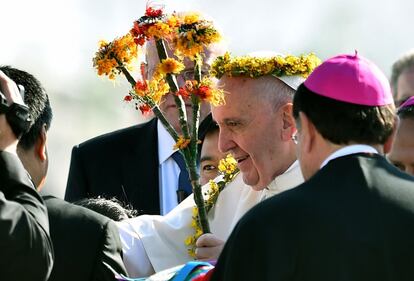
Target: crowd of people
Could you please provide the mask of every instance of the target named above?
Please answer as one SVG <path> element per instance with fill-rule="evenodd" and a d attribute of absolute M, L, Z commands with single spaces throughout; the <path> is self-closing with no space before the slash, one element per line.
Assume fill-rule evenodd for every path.
<path fill-rule="evenodd" d="M 271 75 L 261 69 L 260 63 L 254 64 L 254 77 L 238 63 L 242 59 L 267 59 L 281 56 L 273 53 L 256 53 L 250 56 L 228 58 L 227 65 L 219 65 L 225 48 L 215 46 L 205 51 L 206 57 L 200 71 L 215 73 L 218 87 L 225 91 L 225 104 L 211 107 L 206 103 L 201 104 L 199 139 L 201 140 L 199 166 L 201 184 L 207 191 L 211 181 L 219 181 L 219 161 L 231 152 L 240 170 L 218 195 L 217 200 L 207 214 L 211 233 L 204 233 L 187 243 L 188 237 L 194 237 L 194 201 L 187 172 L 174 146 L 175 142 L 158 119 L 103 135 L 74 146 L 64 200 L 51 196 L 41 196 L 39 192 L 46 178 L 48 166 L 47 137 L 53 115 L 47 92 L 32 74 L 10 66 L 0 66 L 0 90 L 2 102 L 0 109 L 0 280 L 115 280 L 121 276 L 136 278 L 144 277 L 194 260 L 209 261 L 216 266 L 198 279 L 207 280 L 412 280 L 414 255 L 411 246 L 414 234 L 414 52 L 407 53 L 393 64 L 390 81 L 374 63 L 357 53 L 334 56 L 299 73 Z M 163 96 L 160 109 L 178 133 L 181 129 L 173 94 Z M 146 49 L 146 75 L 151 78 L 159 61 L 155 44 L 150 42 Z M 185 60 L 185 67 L 176 81 L 181 85 L 194 74 L 193 63 Z M 190 104 L 185 105 L 190 120 L 193 113 Z"/>

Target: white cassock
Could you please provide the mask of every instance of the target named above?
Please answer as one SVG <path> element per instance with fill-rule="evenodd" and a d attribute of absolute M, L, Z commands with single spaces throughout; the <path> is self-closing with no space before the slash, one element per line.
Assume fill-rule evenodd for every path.
<path fill-rule="evenodd" d="M 188 254 L 187 247 L 184 242 L 187 237 L 194 234 L 194 230 L 191 226 L 194 203 L 192 194 L 169 213 L 163 216 L 153 215 L 144 215 L 131 219 L 118 222 L 120 236 L 123 246 L 124 262 L 130 277 L 139 277 L 148 276 L 156 272 L 194 260 Z M 211 232 L 221 239 L 225 241 L 240 218 L 252 207 L 262 200 L 296 186 L 303 182 L 303 178 L 297 160 L 285 173 L 279 176 L 265 189 L 261 191 L 255 191 L 243 182 L 241 174 L 237 175 L 233 181 L 220 193 L 215 205 L 208 214 Z"/>

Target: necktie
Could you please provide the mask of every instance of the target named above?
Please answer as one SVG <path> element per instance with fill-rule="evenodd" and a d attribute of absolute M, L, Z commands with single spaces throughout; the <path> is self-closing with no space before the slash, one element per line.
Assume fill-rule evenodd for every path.
<path fill-rule="evenodd" d="M 185 199 L 186 197 L 192 193 L 192 187 L 189 178 L 189 174 L 186 168 L 185 162 L 183 157 L 179 151 L 177 151 L 172 154 L 172 157 L 180 168 L 180 172 L 179 176 L 177 194 L 177 198 L 179 203 Z"/>

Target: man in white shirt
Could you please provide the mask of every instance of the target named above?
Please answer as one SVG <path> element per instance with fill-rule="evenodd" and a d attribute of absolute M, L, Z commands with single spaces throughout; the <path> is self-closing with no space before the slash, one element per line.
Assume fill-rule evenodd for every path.
<path fill-rule="evenodd" d="M 303 80 L 302 75 L 309 74 L 315 65 L 308 65 L 303 72 L 297 72 L 290 76 L 281 75 L 277 63 L 265 68 L 276 58 L 272 57 L 261 58 L 245 57 L 231 59 L 227 56 L 218 58 L 213 65 L 213 71 L 220 80 L 219 85 L 226 93 L 226 104 L 212 109 L 213 117 L 219 125 L 219 147 L 222 152 L 231 152 L 237 161 L 241 174 L 222 191 L 214 207 L 208 214 L 212 234 L 203 234 L 197 242 L 196 255 L 198 259 L 213 259 L 218 256 L 225 241 L 240 217 L 254 205 L 270 196 L 298 185 L 303 180 L 295 154 L 295 145 L 291 137 L 296 131 L 292 110 L 292 99 L 295 89 Z M 191 222 L 194 199 L 190 197 L 165 216 L 142 216 L 119 223 L 121 239 L 124 245 L 124 260 L 129 274 L 134 277 L 147 275 L 191 260 L 184 243 L 185 238 L 192 233 Z M 233 70 L 242 68 L 237 62 L 244 59 L 256 61 L 257 69 L 249 70 L 234 75 Z M 220 70 L 227 69 L 226 73 L 216 74 Z M 253 73 L 261 73 L 255 78 L 251 78 Z M 228 67 L 224 67 L 220 63 L 225 63 Z"/>

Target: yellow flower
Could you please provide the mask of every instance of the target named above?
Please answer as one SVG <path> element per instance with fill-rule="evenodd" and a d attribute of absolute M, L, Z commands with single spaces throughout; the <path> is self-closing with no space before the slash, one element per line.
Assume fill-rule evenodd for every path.
<path fill-rule="evenodd" d="M 180 134 L 179 138 L 173 148 L 174 149 L 182 149 L 186 148 L 189 144 L 191 140 L 192 139 L 186 139 L 181 135 Z"/>
<path fill-rule="evenodd" d="M 162 61 L 159 65 L 158 63 L 157 69 L 156 71 L 163 76 L 167 74 L 179 74 L 185 67 L 183 63 L 173 58 L 169 58 L 162 60 Z"/>
<path fill-rule="evenodd" d="M 184 244 L 188 246 L 193 244 L 194 242 L 194 238 L 193 236 L 189 236 L 185 239 L 184 243 L 186 243 Z"/>
<path fill-rule="evenodd" d="M 170 23 L 165 23 L 161 21 L 159 21 L 155 23 L 150 25 L 148 28 L 146 32 L 146 36 L 149 38 L 161 39 L 165 38 L 165 39 L 169 38 L 172 34 L 174 30 L 169 24 Z"/>
<path fill-rule="evenodd" d="M 223 76 L 224 74 L 228 76 L 242 76 L 254 78 L 267 75 L 281 76 L 288 75 L 300 75 L 306 78 L 313 70 L 317 66 L 321 63 L 320 59 L 316 57 L 313 53 L 306 55 L 302 55 L 298 57 L 290 55 L 285 57 L 279 56 L 264 58 L 253 57 L 249 56 L 231 57 L 229 53 L 227 53 L 223 56 L 219 56 L 213 63 L 211 69 L 211 73 L 214 77 L 219 78 Z"/>
<path fill-rule="evenodd" d="M 171 28 L 175 28 L 177 27 L 179 22 L 178 21 L 177 17 L 176 17 L 174 13 L 173 15 L 169 16 L 166 21 L 166 22 L 170 27 Z"/>
<path fill-rule="evenodd" d="M 219 164 L 218 168 L 221 173 L 230 174 L 234 173 L 234 172 L 237 168 L 237 162 L 231 154 L 228 154 L 225 159 L 221 159 L 219 162 Z"/>
<path fill-rule="evenodd" d="M 138 50 L 132 35 L 129 33 L 123 37 L 117 38 L 109 43 L 103 40 L 99 41 L 99 48 L 95 55 L 93 59 L 93 65 L 96 69 L 99 75 L 107 75 L 111 79 L 115 79 L 116 75 L 121 73 L 119 67 L 122 66 L 128 69 L 132 69 L 133 63 L 136 59 L 138 54 Z"/>
<path fill-rule="evenodd" d="M 184 16 L 184 21 L 183 19 L 184 24 L 186 24 L 190 25 L 198 22 L 200 17 L 201 16 L 197 13 L 189 13 Z"/>
<path fill-rule="evenodd" d="M 175 46 L 175 54 L 180 57 L 181 56 L 186 56 L 193 60 L 194 60 L 203 52 L 205 47 L 213 43 L 219 42 L 221 40 L 221 36 L 218 31 L 214 27 L 212 22 L 202 19 L 200 19 L 200 15 L 195 13 L 191 13 L 182 16 L 179 20 L 182 24 L 178 28 L 178 35 L 174 38 L 173 42 Z"/>

